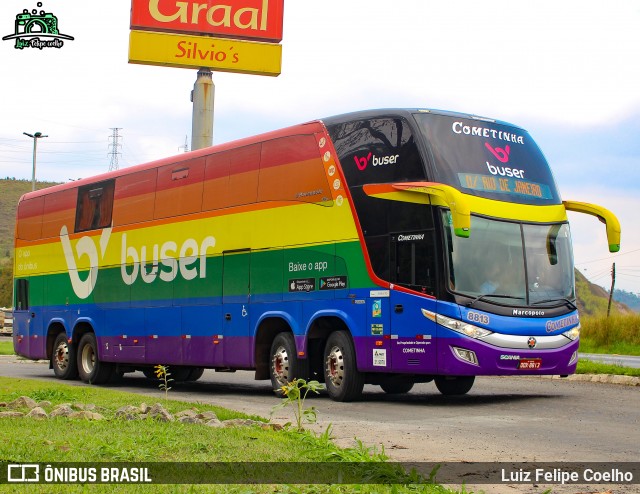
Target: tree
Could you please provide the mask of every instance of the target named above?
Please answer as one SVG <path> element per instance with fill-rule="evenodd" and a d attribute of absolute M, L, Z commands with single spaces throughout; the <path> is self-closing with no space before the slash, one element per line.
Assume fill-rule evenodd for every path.
<path fill-rule="evenodd" d="M 12 307 L 13 277 L 13 260 L 10 260 L 10 262 L 5 264 L 0 264 L 0 307 Z"/>

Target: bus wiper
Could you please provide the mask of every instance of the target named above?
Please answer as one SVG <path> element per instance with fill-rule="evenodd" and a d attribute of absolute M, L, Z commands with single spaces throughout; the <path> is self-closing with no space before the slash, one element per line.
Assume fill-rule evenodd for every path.
<path fill-rule="evenodd" d="M 469 307 L 473 306 L 476 302 L 484 299 L 489 297 L 500 298 L 509 299 L 524 300 L 524 297 L 520 297 L 502 294 L 483 294 L 478 296 L 468 304 L 466 305 Z"/>
<path fill-rule="evenodd" d="M 565 302 L 570 308 L 574 310 L 578 310 L 577 306 L 571 301 L 569 299 L 565 298 L 558 298 L 556 299 L 547 299 L 531 303 L 531 305 L 537 305 L 546 303 L 557 302 Z"/>

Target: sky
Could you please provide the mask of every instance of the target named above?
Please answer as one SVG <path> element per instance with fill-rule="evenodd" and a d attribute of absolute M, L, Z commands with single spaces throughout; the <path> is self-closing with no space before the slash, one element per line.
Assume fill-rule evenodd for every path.
<path fill-rule="evenodd" d="M 327 116 L 363 109 L 397 107 L 444 109 L 505 120 L 527 129 L 548 158 L 563 199 L 600 204 L 617 214 L 622 226 L 622 250 L 615 255 L 608 252 L 604 226 L 592 217 L 569 212 L 576 267 L 595 283 L 609 288 L 612 262 L 616 264 L 616 287 L 640 294 L 640 20 L 640 3 L 636 0 L 539 0 L 533 3 L 504 0 L 324 0 L 320 2 L 285 0 L 282 75 L 273 77 L 215 72 L 214 145 Z M 197 70 L 128 64 L 130 0 L 112 0 L 108 3 L 82 0 L 38 0 L 1 0 L 0 5 L 0 38 L 14 33 L 15 16 L 25 9 L 45 10 L 57 16 L 60 32 L 74 37 L 59 48 L 17 50 L 13 40 L 0 40 L 0 177 L 31 179 L 33 140 L 22 133 L 41 132 L 49 137 L 38 140 L 37 180 L 64 181 L 91 176 L 109 170 L 112 128 L 120 128 L 119 168 L 181 153 L 191 141 L 192 92 Z"/>

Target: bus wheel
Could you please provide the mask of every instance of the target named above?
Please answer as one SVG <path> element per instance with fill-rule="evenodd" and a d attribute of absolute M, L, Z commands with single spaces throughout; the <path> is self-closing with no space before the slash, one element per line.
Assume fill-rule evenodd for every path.
<path fill-rule="evenodd" d="M 110 363 L 102 362 L 98 359 L 97 344 L 94 333 L 86 333 L 80 340 L 77 356 L 78 364 L 78 369 L 80 377 L 83 382 L 94 384 L 103 384 L 110 380 L 113 370 L 113 365 Z"/>
<path fill-rule="evenodd" d="M 271 346 L 270 355 L 270 376 L 273 389 L 277 394 L 282 394 L 281 387 L 298 378 L 307 379 L 307 374 L 305 371 L 303 362 L 297 358 L 296 351 L 295 341 L 292 333 L 282 332 L 275 337 Z"/>
<path fill-rule="evenodd" d="M 176 382 L 184 382 L 188 381 L 191 372 L 191 368 L 182 366 L 171 366 L 166 366 L 168 373 L 168 377 Z"/>
<path fill-rule="evenodd" d="M 379 385 L 385 393 L 390 394 L 404 394 L 409 392 L 413 387 L 414 383 L 410 381 L 398 379 L 390 379 Z"/>
<path fill-rule="evenodd" d="M 78 371 L 76 353 L 76 346 L 68 343 L 66 333 L 59 333 L 55 339 L 51 358 L 51 363 L 55 376 L 60 379 L 67 380 L 78 378 Z"/>
<path fill-rule="evenodd" d="M 434 380 L 437 388 L 443 395 L 447 396 L 464 395 L 471 389 L 474 383 L 475 376 L 437 376 Z"/>
<path fill-rule="evenodd" d="M 142 371 L 146 378 L 153 380 L 157 380 L 158 379 L 155 372 L 155 368 L 143 368 Z"/>
<path fill-rule="evenodd" d="M 364 375 L 357 370 L 356 360 L 354 347 L 350 335 L 345 331 L 337 331 L 330 334 L 325 347 L 324 358 L 324 366 L 325 382 L 328 394 L 333 401 L 346 402 L 356 400 L 361 396 L 364 384 Z"/>
<path fill-rule="evenodd" d="M 190 369 L 190 371 L 186 380 L 191 382 L 196 381 L 201 378 L 203 374 L 205 369 L 202 367 L 194 367 Z"/>

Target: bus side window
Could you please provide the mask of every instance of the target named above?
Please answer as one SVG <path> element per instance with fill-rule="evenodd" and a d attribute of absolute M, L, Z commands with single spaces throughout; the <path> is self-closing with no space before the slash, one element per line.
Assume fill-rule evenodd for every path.
<path fill-rule="evenodd" d="M 258 201 L 299 201 L 331 205 L 331 193 L 323 163 L 316 140 L 313 135 L 295 135 L 263 142 L 262 149 L 259 180 Z"/>
<path fill-rule="evenodd" d="M 234 150 L 229 152 L 229 190 L 232 191 L 230 206 L 236 206 L 255 203 L 257 200 L 259 165 L 261 150 L 261 144 L 256 144 Z"/>
<path fill-rule="evenodd" d="M 17 310 L 29 310 L 29 299 L 28 295 L 29 289 L 29 283 L 28 279 L 16 279 L 16 285 L 15 296 L 16 298 L 14 306 Z"/>
<path fill-rule="evenodd" d="M 111 226 L 112 220 L 114 190 L 115 180 L 111 180 L 103 182 L 84 186 L 78 189 L 78 196 L 76 212 L 75 232 L 79 232 L 104 228 Z"/>
<path fill-rule="evenodd" d="M 158 169 L 156 194 L 155 198 L 154 217 L 158 219 L 200 212 L 202 208 L 203 184 L 205 172 L 205 158 L 201 158 L 164 166 Z"/>
<path fill-rule="evenodd" d="M 149 221 L 153 219 L 157 178 L 157 169 L 151 169 L 121 176 L 116 179 L 115 194 L 115 200 L 113 214 L 113 225 L 116 226 Z"/>
<path fill-rule="evenodd" d="M 256 144 L 214 154 L 207 157 L 204 179 L 202 210 L 207 211 L 255 203 L 257 199 L 259 166 L 261 149 L 261 144 Z"/>
<path fill-rule="evenodd" d="M 204 179 L 203 196 L 203 202 L 202 207 L 203 211 L 221 209 L 229 205 L 229 201 L 228 196 L 230 196 L 229 189 L 229 152 L 222 152 L 211 155 L 206 158 L 206 166 Z"/>
<path fill-rule="evenodd" d="M 56 237 L 60 234 L 62 226 L 66 226 L 69 230 L 74 223 L 75 219 L 76 196 L 77 192 L 74 188 L 59 192 L 48 194 L 45 198 L 44 212 L 42 220 L 42 238 L 47 238 Z"/>
<path fill-rule="evenodd" d="M 17 219 L 17 238 L 24 240 L 37 240 L 41 238 L 42 228 L 42 221 L 44 206 L 44 198 L 43 196 L 21 201 L 18 206 Z"/>

